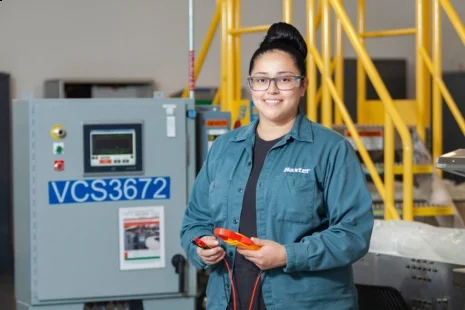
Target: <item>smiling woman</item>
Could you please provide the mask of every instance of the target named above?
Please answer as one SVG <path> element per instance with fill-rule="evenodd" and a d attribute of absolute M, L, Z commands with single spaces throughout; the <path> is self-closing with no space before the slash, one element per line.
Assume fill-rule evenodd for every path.
<path fill-rule="evenodd" d="M 298 106 L 300 98 L 304 96 L 307 86 L 305 61 L 307 54 L 307 48 L 304 40 L 300 33 L 293 27 L 283 23 L 277 23 L 271 28 L 266 37 L 252 57 L 250 62 L 248 83 L 252 93 L 252 97 L 260 116 L 261 121 L 258 127 L 258 132 L 264 138 L 272 139 L 277 138 L 289 130 L 298 113 Z M 282 127 L 282 131 L 273 130 L 270 136 L 268 128 L 278 124 Z"/>
<path fill-rule="evenodd" d="M 368 250 L 373 225 L 372 202 L 359 161 L 351 145 L 345 138 L 333 131 L 309 120 L 298 111 L 299 102 L 307 89 L 306 64 L 307 48 L 301 35 L 292 25 L 277 23 L 271 26 L 264 40 L 251 58 L 248 81 L 254 103 L 259 113 L 259 118 L 250 124 L 220 136 L 213 145 L 194 185 L 182 224 L 181 242 L 191 262 L 198 268 L 211 268 L 207 290 L 207 310 L 264 309 L 358 309 L 356 291 L 352 277 L 351 264 L 361 258 Z M 249 237 L 259 246 L 259 250 L 244 250 L 227 243 L 221 243 L 214 236 L 214 228 L 225 228 Z M 197 247 L 190 241 L 199 237 L 209 246 L 205 249 Z"/>

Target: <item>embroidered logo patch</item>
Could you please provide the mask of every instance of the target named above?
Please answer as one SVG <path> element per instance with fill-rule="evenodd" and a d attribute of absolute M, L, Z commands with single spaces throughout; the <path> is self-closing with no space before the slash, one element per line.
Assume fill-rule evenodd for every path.
<path fill-rule="evenodd" d="M 295 168 L 286 167 L 283 172 L 290 173 L 301 173 L 308 174 L 311 169 Z"/>

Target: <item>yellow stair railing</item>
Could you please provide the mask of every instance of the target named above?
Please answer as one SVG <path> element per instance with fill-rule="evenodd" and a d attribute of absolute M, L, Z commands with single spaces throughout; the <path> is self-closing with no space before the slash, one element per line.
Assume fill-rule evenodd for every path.
<path fill-rule="evenodd" d="M 422 45 L 418 46 L 417 51 L 419 61 L 423 61 L 432 77 L 433 83 L 433 89 L 432 93 L 433 99 L 432 105 L 433 121 L 433 142 L 432 151 L 433 159 L 437 159 L 442 153 L 442 140 L 443 136 L 442 129 L 442 100 L 443 98 L 465 137 L 465 121 L 449 91 L 442 79 L 442 29 L 441 14 L 443 9 L 465 47 L 465 28 L 449 0 L 433 0 L 433 20 L 432 24 L 433 28 L 432 43 L 433 47 L 432 60 L 428 54 L 428 49 Z M 438 175 L 443 173 L 439 170 L 437 170 Z"/>
<path fill-rule="evenodd" d="M 316 80 L 316 74 L 312 62 L 316 63 L 322 74 L 322 124 L 328 127 L 333 126 L 332 99 L 350 133 L 380 195 L 384 202 L 385 210 L 385 219 L 399 219 L 400 217 L 395 209 L 394 194 L 394 127 L 399 131 L 403 146 L 403 161 L 404 166 L 403 177 L 403 188 L 404 192 L 403 203 L 403 220 L 413 220 L 413 153 L 412 140 L 407 127 L 399 115 L 387 90 L 373 63 L 369 57 L 344 8 L 341 0 L 320 0 L 319 7 L 322 11 L 322 26 L 321 30 L 322 44 L 322 57 L 316 47 L 314 28 L 312 27 L 315 16 L 315 0 L 307 0 L 308 12 L 308 41 L 310 53 L 313 57 L 309 58 L 309 81 Z M 385 108 L 384 135 L 384 157 L 385 175 L 384 184 L 379 175 L 372 160 L 362 142 L 355 126 L 342 100 L 341 92 L 334 85 L 331 74 L 331 62 L 330 11 L 332 7 L 337 18 L 336 33 L 338 39 L 342 41 L 342 29 L 343 29 L 356 52 L 362 68 L 366 72 L 383 103 Z M 311 103 L 316 97 L 315 87 L 309 85 L 308 107 L 314 110 L 309 113 L 310 118 L 316 117 L 315 107 Z M 342 52 L 337 50 L 336 57 L 341 59 L 335 63 L 342 65 Z M 342 51 L 342 43 L 338 43 L 337 48 Z"/>
<path fill-rule="evenodd" d="M 384 203 L 385 219 L 402 219 L 411 221 L 416 216 L 423 214 L 425 210 L 413 209 L 413 174 L 418 173 L 433 173 L 433 165 L 414 165 L 412 139 L 407 124 L 414 125 L 421 139 L 425 140 L 426 128 L 430 127 L 433 118 L 433 158 L 437 158 L 442 150 L 441 94 L 465 135 L 465 122 L 447 88 L 441 78 L 441 61 L 440 46 L 441 40 L 439 10 L 443 8 L 461 39 L 465 44 L 465 31 L 463 25 L 448 0 L 433 0 L 434 29 L 433 34 L 433 59 L 429 58 L 430 30 L 430 17 L 429 0 L 416 0 L 416 27 L 412 28 L 369 32 L 365 31 L 365 0 L 358 0 L 358 19 L 357 31 L 351 22 L 343 6 L 343 0 L 307 0 L 307 42 L 310 49 L 307 62 L 309 82 L 307 97 L 307 114 L 310 119 L 318 122 L 317 107 L 321 102 L 321 124 L 331 127 L 335 124 L 345 124 L 357 148 Z M 267 31 L 270 25 L 247 27 L 241 27 L 241 0 L 217 0 L 216 10 L 198 59 L 195 65 L 195 78 L 197 78 L 216 30 L 221 24 L 221 82 L 213 102 L 221 105 L 221 110 L 231 111 L 233 121 L 240 120 L 249 103 L 241 99 L 240 43 L 242 34 Z M 416 100 L 393 100 L 376 69 L 365 48 L 366 38 L 393 36 L 398 35 L 416 35 L 417 58 L 416 63 Z M 343 102 L 343 32 L 345 32 L 357 54 L 357 81 L 358 87 L 357 108 L 359 121 L 373 124 L 374 118 L 376 123 L 384 126 L 384 183 L 381 178 L 359 135 L 356 127 Z M 403 175 L 403 202 L 402 217 L 396 212 L 394 198 L 394 175 Z M 401 137 L 403 157 L 403 167 L 395 166 L 394 156 L 395 142 L 395 128 Z M 365 99 L 367 75 L 379 96 L 380 101 L 369 101 Z M 332 8 L 336 17 L 336 41 L 334 57 L 331 45 L 330 12 Z M 292 0 L 283 0 L 283 21 L 292 23 Z M 321 56 L 316 47 L 316 31 L 321 26 L 322 48 Z M 376 106 L 377 112 L 381 111 L 383 116 L 374 117 L 366 112 L 368 105 Z M 433 78 L 433 116 L 430 112 L 431 91 L 430 74 Z M 431 215 L 451 214 L 449 209 L 445 214 L 444 208 L 433 208 L 436 213 Z M 317 70 L 321 71 L 322 81 L 319 90 L 316 83 Z M 183 96 L 188 94 L 187 86 Z"/>

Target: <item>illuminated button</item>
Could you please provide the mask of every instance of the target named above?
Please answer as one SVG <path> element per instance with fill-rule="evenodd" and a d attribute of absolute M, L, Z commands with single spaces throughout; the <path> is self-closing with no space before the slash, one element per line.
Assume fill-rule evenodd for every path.
<path fill-rule="evenodd" d="M 58 143 L 53 143 L 53 152 L 54 154 L 58 154 L 59 155 L 63 153 L 64 149 L 64 143 L 60 142 L 56 142 Z"/>
<path fill-rule="evenodd" d="M 112 160 L 110 159 L 102 159 L 98 162 L 100 162 L 100 164 L 111 164 Z"/>
<path fill-rule="evenodd" d="M 51 134 L 52 138 L 53 138 L 57 140 L 63 139 L 66 135 L 66 130 L 60 125 L 54 125 L 51 130 Z"/>
<path fill-rule="evenodd" d="M 64 161 L 62 160 L 55 160 L 54 163 L 54 170 L 57 171 L 63 171 L 64 169 Z"/>

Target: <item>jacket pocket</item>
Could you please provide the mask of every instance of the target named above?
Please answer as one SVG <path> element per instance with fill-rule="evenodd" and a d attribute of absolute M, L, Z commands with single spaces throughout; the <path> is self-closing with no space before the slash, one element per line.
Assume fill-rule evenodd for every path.
<path fill-rule="evenodd" d="M 226 180 L 216 179 L 211 182 L 209 188 L 209 202 L 212 218 L 213 223 L 220 223 L 225 222 L 227 215 L 228 200 L 229 186 L 229 182 Z"/>
<path fill-rule="evenodd" d="M 321 271 L 309 271 L 295 272 L 291 274 L 287 274 L 280 270 L 273 270 L 273 274 L 272 285 L 275 298 L 283 302 L 290 303 L 296 302 L 312 304 L 318 310 L 317 305 L 322 304 L 331 305 L 331 301 L 334 301 L 346 299 L 346 303 L 352 305 L 353 301 L 353 297 L 356 291 L 351 276 L 350 267 L 344 267 Z M 334 308 L 335 309 L 350 309 L 350 307 Z"/>
<path fill-rule="evenodd" d="M 272 214 L 276 220 L 296 223 L 311 224 L 313 216 L 313 208 L 312 208 L 315 195 L 315 187 L 316 187 L 314 174 L 310 170 L 310 173 L 283 173 L 275 177 L 273 189 L 273 197 L 271 205 L 271 210 Z"/>

